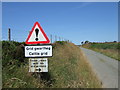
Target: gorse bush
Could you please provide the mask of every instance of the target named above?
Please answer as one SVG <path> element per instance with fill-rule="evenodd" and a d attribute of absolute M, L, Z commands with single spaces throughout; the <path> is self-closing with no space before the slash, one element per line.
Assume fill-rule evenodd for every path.
<path fill-rule="evenodd" d="M 23 62 L 24 60 L 24 49 L 21 45 L 21 43 L 13 41 L 2 41 L 2 65 L 3 67 L 7 65 L 7 64 L 13 62 L 11 61 L 15 62 L 13 61 L 17 60 L 20 62 Z M 22 44 L 23 46 L 25 45 L 23 44 Z"/>
<path fill-rule="evenodd" d="M 2 63 L 3 67 L 6 66 L 6 65 L 9 61 L 14 59 L 14 54 L 16 46 L 15 45 L 13 42 L 5 41 L 3 41 L 2 44 Z"/>
<path fill-rule="evenodd" d="M 15 52 L 15 59 L 17 59 L 21 62 L 24 62 L 24 45 L 22 43 L 21 45 L 16 47 Z"/>
<path fill-rule="evenodd" d="M 30 87 L 34 88 L 39 87 L 43 87 L 44 85 L 39 83 L 38 84 L 39 80 L 35 78 L 31 75 L 32 74 L 28 72 L 28 58 L 25 58 L 24 55 L 24 47 L 25 43 L 23 41 L 22 43 L 13 41 L 2 41 L 2 87 L 5 88 L 23 88 L 27 87 L 30 88 Z"/>

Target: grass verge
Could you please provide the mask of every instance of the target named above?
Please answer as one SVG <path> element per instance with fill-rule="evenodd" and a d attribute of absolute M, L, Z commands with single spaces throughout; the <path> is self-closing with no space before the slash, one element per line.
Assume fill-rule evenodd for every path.
<path fill-rule="evenodd" d="M 120 56 L 119 58 L 118 52 L 120 47 L 120 43 L 88 43 L 90 44 L 86 44 L 82 45 L 82 47 L 90 49 L 101 53 L 105 55 L 115 59 L 119 61 L 120 61 Z"/>
<path fill-rule="evenodd" d="M 72 43 L 71 43 L 59 41 L 53 44 L 53 57 L 48 58 L 49 64 L 49 72 L 47 73 L 32 73 L 28 72 L 28 59 L 23 57 L 20 57 L 25 53 L 22 51 L 21 42 L 19 45 L 14 43 L 15 42 L 4 42 L 3 51 L 3 68 L 2 66 L 3 72 L 2 74 L 3 78 L 3 88 L 100 88 L 102 87 L 100 82 L 97 78 L 95 74 L 93 72 L 90 66 L 79 47 L 78 47 Z M 5 47 L 8 45 L 10 45 L 9 47 Z M 10 52 L 11 54 L 9 58 L 9 56 Z M 16 56 L 16 57 L 14 56 L 15 54 Z M 38 76 L 41 75 L 40 77 Z"/>
<path fill-rule="evenodd" d="M 90 66 L 87 62 L 82 52 L 81 52 L 80 48 L 75 45 L 71 43 L 65 43 L 65 42 L 61 44 L 60 42 L 55 42 L 57 43 L 53 44 L 54 49 L 53 54 L 53 58 L 52 56 L 49 60 L 49 70 L 51 74 L 51 75 L 53 78 L 54 82 L 52 86 L 54 88 L 60 88 L 58 87 L 67 88 L 100 88 L 101 86 L 99 81 L 95 75 L 92 71 Z"/>

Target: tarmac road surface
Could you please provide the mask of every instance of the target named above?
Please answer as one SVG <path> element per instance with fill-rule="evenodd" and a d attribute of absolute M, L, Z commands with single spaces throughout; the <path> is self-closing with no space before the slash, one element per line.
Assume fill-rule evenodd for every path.
<path fill-rule="evenodd" d="M 89 63 L 90 63 L 92 67 L 94 72 L 96 73 L 98 77 L 101 81 L 103 86 L 103 88 L 118 88 L 118 61 L 109 57 L 106 56 L 97 52 L 87 49 L 80 47 L 83 52 L 87 58 Z"/>

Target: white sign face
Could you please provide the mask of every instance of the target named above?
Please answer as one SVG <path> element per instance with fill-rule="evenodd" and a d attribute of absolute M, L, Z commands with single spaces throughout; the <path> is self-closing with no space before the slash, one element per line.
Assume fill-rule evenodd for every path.
<path fill-rule="evenodd" d="M 47 41 L 43 34 L 38 26 L 39 25 L 36 25 L 32 33 L 30 38 L 29 38 L 28 42 L 39 41 Z M 37 32 L 37 36 L 38 40 L 34 38 L 36 38 L 36 32 Z M 37 31 L 37 30 L 38 30 L 39 31 Z M 40 38 L 40 39 L 39 40 L 39 38 Z"/>
<path fill-rule="evenodd" d="M 25 57 L 48 57 L 52 56 L 52 46 L 50 45 L 44 45 L 42 46 L 25 46 Z"/>
<path fill-rule="evenodd" d="M 48 72 L 48 62 L 47 58 L 30 58 L 29 61 L 29 72 Z"/>

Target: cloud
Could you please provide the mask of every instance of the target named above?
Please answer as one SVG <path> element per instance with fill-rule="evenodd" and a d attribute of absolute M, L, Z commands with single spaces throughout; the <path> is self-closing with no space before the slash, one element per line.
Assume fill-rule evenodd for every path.
<path fill-rule="evenodd" d="M 87 6 L 88 6 L 94 2 L 80 2 L 80 5 L 73 8 L 74 9 L 78 9 L 83 8 Z"/>

